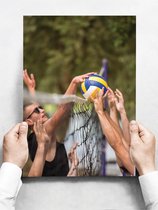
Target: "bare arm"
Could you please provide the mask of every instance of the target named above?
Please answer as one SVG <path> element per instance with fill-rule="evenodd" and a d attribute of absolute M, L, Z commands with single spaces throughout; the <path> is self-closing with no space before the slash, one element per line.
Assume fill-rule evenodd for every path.
<path fill-rule="evenodd" d="M 97 112 L 101 125 L 104 135 L 106 136 L 108 141 L 110 145 L 114 150 L 116 155 L 120 160 L 124 167 L 132 174 L 134 173 L 134 167 L 132 163 L 128 152 L 125 147 L 123 143 L 123 136 L 122 136 L 118 127 L 112 120 L 108 114 L 108 113 L 103 111 L 103 107 L 102 98 L 103 91 L 101 91 L 98 95 L 98 97 L 94 100 L 94 104 L 96 112 Z"/>
<path fill-rule="evenodd" d="M 72 107 L 73 103 L 67 103 L 69 104 L 59 105 L 58 108 L 51 118 L 45 123 L 45 127 L 48 134 L 50 136 L 54 135 L 54 133 L 56 129 L 62 122 L 70 113 L 70 111 Z M 83 82 L 85 78 L 89 78 L 87 77 L 95 72 L 91 72 L 86 74 L 74 77 L 65 93 L 67 95 L 69 95 L 76 94 L 77 86 L 82 82 Z"/>
<path fill-rule="evenodd" d="M 108 102 L 110 110 L 110 118 L 112 119 L 112 123 L 115 123 L 116 127 L 117 125 L 118 131 L 119 131 L 121 136 L 123 136 L 124 134 L 124 133 L 121 127 L 120 128 L 120 124 L 118 118 L 118 111 L 116 107 L 116 103 L 117 99 L 114 93 L 111 88 L 108 88 L 107 99 L 108 97 Z M 122 141 L 124 145 L 127 150 L 128 152 L 129 150 L 129 144 L 126 140 L 125 138 L 127 137 L 124 136 L 122 139 Z M 122 161 L 117 161 L 120 162 Z"/>
<path fill-rule="evenodd" d="M 122 126 L 123 134 L 125 138 L 128 148 L 129 151 L 130 139 L 129 123 L 129 122 L 126 112 L 124 105 L 124 99 L 122 94 L 117 88 L 115 92 L 115 93 L 117 97 L 115 100 L 116 107 L 120 114 L 121 119 L 122 123 Z"/>
<path fill-rule="evenodd" d="M 38 145 L 34 161 L 33 162 L 30 170 L 28 175 L 29 177 L 42 176 L 44 166 L 47 152 L 50 139 L 46 133 L 45 129 L 43 125 L 40 121 L 37 121 L 34 125 L 34 132 L 35 132 Z"/>
<path fill-rule="evenodd" d="M 115 97 L 114 93 L 111 88 L 108 87 L 107 100 L 108 98 L 108 104 L 110 111 L 110 116 L 113 121 L 113 123 L 114 121 L 119 128 L 120 128 L 119 122 L 118 118 L 117 111 L 115 103 Z"/>

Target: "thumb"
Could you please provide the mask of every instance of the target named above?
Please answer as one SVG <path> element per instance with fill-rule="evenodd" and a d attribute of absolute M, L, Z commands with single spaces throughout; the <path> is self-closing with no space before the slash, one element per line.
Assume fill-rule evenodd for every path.
<path fill-rule="evenodd" d="M 141 124 L 140 123 L 138 124 L 139 130 L 139 135 L 140 137 L 144 143 L 151 142 L 151 138 L 155 136 L 154 135 L 151 131 L 146 128 Z"/>
<path fill-rule="evenodd" d="M 26 122 L 22 122 L 19 127 L 19 135 L 18 139 L 22 141 L 27 141 L 27 138 L 28 126 Z"/>
<path fill-rule="evenodd" d="M 130 127 L 131 142 L 131 145 L 135 144 L 140 143 L 141 140 L 139 136 L 139 130 L 138 123 L 135 121 L 133 119 L 130 123 L 129 127 Z"/>

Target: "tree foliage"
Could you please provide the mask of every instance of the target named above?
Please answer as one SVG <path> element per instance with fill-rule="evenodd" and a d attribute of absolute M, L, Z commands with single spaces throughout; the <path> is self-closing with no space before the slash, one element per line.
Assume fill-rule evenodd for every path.
<path fill-rule="evenodd" d="M 24 16 L 24 68 L 27 68 L 30 73 L 34 73 L 37 83 L 37 90 L 46 91 L 52 93 L 64 93 L 70 82 L 74 76 L 86 73 L 92 71 L 98 72 L 101 67 L 101 62 L 103 58 L 107 59 L 109 64 L 108 77 L 108 83 L 111 88 L 115 90 L 117 88 L 123 92 L 125 99 L 127 112 L 130 118 L 135 117 L 135 82 L 136 74 L 135 70 L 136 38 L 136 20 L 135 16 Z"/>

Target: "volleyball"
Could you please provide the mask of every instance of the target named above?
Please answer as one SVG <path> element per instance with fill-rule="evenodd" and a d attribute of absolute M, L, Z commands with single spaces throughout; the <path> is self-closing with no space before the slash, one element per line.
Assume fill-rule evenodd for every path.
<path fill-rule="evenodd" d="M 108 86 L 108 85 L 104 78 L 101 76 L 97 74 L 93 74 L 91 75 L 81 83 L 81 92 L 84 97 L 84 98 L 89 99 L 91 98 L 89 97 L 95 98 L 97 93 L 103 88 L 104 88 L 104 94 L 106 93 Z"/>

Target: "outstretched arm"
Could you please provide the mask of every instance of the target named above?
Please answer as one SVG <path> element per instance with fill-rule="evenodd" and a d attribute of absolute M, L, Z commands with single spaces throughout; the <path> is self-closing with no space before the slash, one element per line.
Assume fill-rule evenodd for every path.
<path fill-rule="evenodd" d="M 125 168 L 132 174 L 134 173 L 134 167 L 132 163 L 128 152 L 125 147 L 123 143 L 123 136 L 122 136 L 118 127 L 112 120 L 108 114 L 108 113 L 103 111 L 103 101 L 102 103 L 103 95 L 103 89 L 98 95 L 96 99 L 94 99 L 94 103 L 95 109 L 98 115 L 101 125 L 103 132 L 107 139 L 111 147 L 113 148 L 116 155 L 120 160 Z"/>
<path fill-rule="evenodd" d="M 115 126 L 114 124 L 115 128 L 117 126 L 118 131 L 122 137 L 123 132 L 120 126 L 118 118 L 118 114 L 116 106 L 116 100 L 117 100 L 115 95 L 111 88 L 108 88 L 107 99 L 108 99 L 108 103 L 110 111 L 110 117 L 112 120 L 113 125 L 115 122 Z M 129 146 L 126 141 L 124 137 L 122 139 L 124 145 L 127 150 L 128 152 L 129 150 Z M 121 163 L 121 162 L 119 159 L 118 162 L 119 163 L 121 164 L 118 165 L 122 166 Z M 118 157 L 116 158 L 118 159 Z"/>
<path fill-rule="evenodd" d="M 28 75 L 27 69 L 26 68 L 23 72 L 23 78 L 24 82 L 28 89 L 28 90 L 33 97 L 35 94 L 35 90 L 36 84 L 35 79 L 33 74 Z"/>
<path fill-rule="evenodd" d="M 47 134 L 43 125 L 40 121 L 39 119 L 35 124 L 34 122 L 34 126 L 33 128 L 36 135 L 36 137 L 38 145 L 34 161 L 33 162 L 30 170 L 28 176 L 31 177 L 42 176 L 44 166 L 47 152 L 50 141 L 50 139 Z"/>
<path fill-rule="evenodd" d="M 113 121 L 114 122 L 115 122 L 118 127 L 120 127 L 118 117 L 118 115 L 115 103 L 115 95 L 113 91 L 109 86 L 108 88 L 107 97 L 109 109 L 110 111 L 110 116 Z"/>
<path fill-rule="evenodd" d="M 115 102 L 117 110 L 119 111 L 122 123 L 122 126 L 123 134 L 125 138 L 126 144 L 127 142 L 128 149 L 129 151 L 130 139 L 129 123 L 129 122 L 126 112 L 124 104 L 124 100 L 123 95 L 118 89 L 116 89 L 115 94 L 116 95 Z"/>
<path fill-rule="evenodd" d="M 73 103 L 67 103 L 69 104 L 59 105 L 58 108 L 51 118 L 45 123 L 45 127 L 47 132 L 49 136 L 52 136 L 54 133 L 56 129 L 62 122 L 70 113 L 70 111 L 72 107 Z M 84 81 L 84 79 L 88 78 L 90 75 L 94 73 L 95 72 L 91 72 L 86 74 L 74 77 L 65 93 L 65 95 L 69 95 L 76 94 L 76 91 L 79 84 Z"/>

